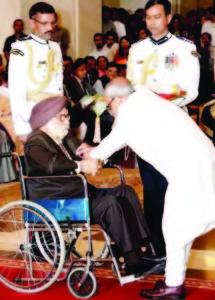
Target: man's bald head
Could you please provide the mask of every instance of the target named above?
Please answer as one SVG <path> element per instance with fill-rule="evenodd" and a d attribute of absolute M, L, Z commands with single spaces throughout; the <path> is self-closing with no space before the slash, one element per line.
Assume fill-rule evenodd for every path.
<path fill-rule="evenodd" d="M 107 99 L 112 99 L 116 97 L 127 97 L 133 92 L 133 88 L 129 81 L 125 78 L 121 77 L 117 77 L 114 79 L 109 83 L 107 85 L 105 89 L 105 95 Z"/>

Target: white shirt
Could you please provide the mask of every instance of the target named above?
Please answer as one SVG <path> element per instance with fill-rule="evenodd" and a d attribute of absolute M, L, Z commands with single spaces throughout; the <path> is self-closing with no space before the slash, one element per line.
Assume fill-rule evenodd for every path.
<path fill-rule="evenodd" d="M 202 34 L 206 32 L 210 34 L 211 34 L 212 39 L 211 44 L 213 46 L 215 46 L 215 23 L 214 23 L 211 21 L 207 21 L 203 24 L 201 32 Z"/>
<path fill-rule="evenodd" d="M 116 29 L 118 36 L 119 39 L 124 36 L 126 36 L 126 31 L 125 26 L 122 22 L 118 21 L 115 21 L 113 22 L 116 28 Z"/>
<path fill-rule="evenodd" d="M 119 47 L 119 44 L 118 43 L 114 43 L 111 48 L 108 48 L 106 43 L 103 48 L 103 49 L 107 50 L 109 59 L 108 58 L 109 62 L 114 61 L 114 57 Z"/>
<path fill-rule="evenodd" d="M 31 128 L 28 122 L 33 106 L 38 102 L 49 97 L 63 94 L 63 81 L 62 60 L 62 56 L 59 44 L 57 42 L 50 40 L 47 41 L 39 37 L 32 33 L 31 35 L 12 44 L 12 48 L 10 56 L 9 71 L 9 88 L 10 102 L 15 132 L 18 135 L 27 134 L 31 132 Z"/>
<path fill-rule="evenodd" d="M 104 56 L 108 58 L 108 61 L 112 61 L 112 51 L 109 51 L 108 48 L 103 47 L 101 50 L 99 50 L 96 48 L 93 49 L 89 54 L 89 56 L 93 56 L 96 60 L 99 56 Z"/>
<path fill-rule="evenodd" d="M 164 37 L 158 41 L 157 41 L 152 38 L 148 37 L 134 44 L 129 51 L 127 77 L 133 84 L 143 83 L 147 85 L 150 89 L 159 94 L 171 94 L 178 88 L 187 92 L 186 97 L 181 97 L 173 101 L 176 104 L 182 107 L 196 99 L 198 93 L 200 71 L 198 55 L 196 51 L 196 46 L 190 41 L 183 38 L 174 36 L 170 32 Z"/>
<path fill-rule="evenodd" d="M 95 159 L 107 159 L 111 154 L 127 145 L 139 156 L 151 164 L 166 177 L 169 183 L 165 199 L 163 226 L 164 235 L 168 248 L 175 248 L 184 245 L 192 240 L 197 236 L 208 230 L 210 223 L 215 221 L 215 148 L 211 142 L 188 115 L 178 107 L 172 103 L 159 97 L 143 86 L 136 86 L 137 92 L 130 95 L 127 101 L 120 105 L 117 117 L 110 134 L 95 148 L 91 152 L 91 157 Z M 211 225 L 215 228 L 215 223 Z"/>

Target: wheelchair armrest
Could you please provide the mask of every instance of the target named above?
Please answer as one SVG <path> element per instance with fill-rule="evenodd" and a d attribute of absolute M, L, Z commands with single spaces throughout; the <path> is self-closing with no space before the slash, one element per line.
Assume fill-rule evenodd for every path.
<path fill-rule="evenodd" d="M 34 177 L 28 176 L 23 176 L 23 179 L 25 183 L 27 182 L 26 181 L 30 179 L 56 179 L 69 178 L 73 179 L 74 178 L 79 178 L 81 179 L 83 184 L 84 198 L 88 198 L 88 194 L 87 181 L 86 177 L 82 174 L 78 174 L 76 175 L 72 174 L 70 175 L 64 175 L 48 176 L 38 176 Z M 24 183 L 24 189 L 25 187 L 24 193 L 26 198 L 26 184 L 25 184 Z"/>
<path fill-rule="evenodd" d="M 121 184 L 125 184 L 125 180 L 124 173 L 121 167 L 117 165 L 114 164 L 111 160 L 107 160 L 103 166 L 103 168 L 114 168 L 118 170 L 120 176 Z"/>

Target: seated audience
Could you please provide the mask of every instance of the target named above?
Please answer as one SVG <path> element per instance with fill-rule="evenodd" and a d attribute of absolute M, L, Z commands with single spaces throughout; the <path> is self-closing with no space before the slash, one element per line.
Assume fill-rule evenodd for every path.
<path fill-rule="evenodd" d="M 117 43 L 118 39 L 118 38 L 114 32 L 109 31 L 108 33 L 107 31 L 106 38 L 106 44 L 104 45 L 104 49 L 108 49 L 106 50 L 109 51 L 109 61 L 113 61 L 117 50 L 118 50 L 119 46 L 118 41 Z"/>
<path fill-rule="evenodd" d="M 74 76 L 71 77 L 69 85 L 66 85 L 67 90 L 73 102 L 75 103 L 79 102 L 81 98 L 87 94 L 94 95 L 95 91 L 92 87 L 88 82 L 84 81 L 84 79 L 86 76 L 87 72 L 86 68 L 85 59 L 81 58 L 79 58 L 74 62 L 73 67 L 73 72 Z"/>
<path fill-rule="evenodd" d="M 123 36 L 127 35 L 126 34 L 126 32 L 125 25 L 121 22 L 119 21 L 119 17 L 118 10 L 117 8 L 111 8 L 110 13 L 111 11 L 111 19 L 116 28 L 117 34 L 119 39 Z"/>
<path fill-rule="evenodd" d="M 139 24 L 137 20 L 135 15 L 129 15 L 128 22 L 127 20 L 126 27 L 126 34 L 131 44 L 135 43 L 138 39 L 139 25 Z"/>
<path fill-rule="evenodd" d="M 98 76 L 99 78 L 105 75 L 106 73 L 107 66 L 108 62 L 108 59 L 104 56 L 99 56 L 96 61 L 98 73 Z"/>
<path fill-rule="evenodd" d="M 120 8 L 118 9 L 119 21 L 122 22 L 126 27 L 126 25 L 128 22 L 129 16 L 130 16 L 129 12 L 125 9 L 124 8 Z"/>
<path fill-rule="evenodd" d="M 119 48 L 116 53 L 114 59 L 115 62 L 120 63 L 120 61 L 126 59 L 127 61 L 129 51 L 131 44 L 128 37 L 126 36 L 125 36 L 121 38 L 119 44 Z"/>
<path fill-rule="evenodd" d="M 144 20 L 145 14 L 145 13 L 143 8 L 139 8 L 135 10 L 134 14 L 138 23 L 140 23 Z"/>
<path fill-rule="evenodd" d="M 110 8 L 106 6 L 102 6 L 102 33 L 105 34 L 109 31 L 113 31 L 113 32 L 117 33 L 116 28 L 112 21 L 111 20 Z"/>
<path fill-rule="evenodd" d="M 178 36 L 182 36 L 183 20 L 183 19 L 182 15 L 178 14 L 174 14 L 169 25 L 169 31 L 173 34 Z"/>
<path fill-rule="evenodd" d="M 27 35 L 23 33 L 24 28 L 24 24 L 22 19 L 16 19 L 13 24 L 14 34 L 6 38 L 3 50 L 5 58 L 7 62 L 6 69 L 6 73 L 8 73 L 9 55 L 10 55 L 11 47 L 12 43 L 16 42 L 19 39 L 27 36 Z"/>
<path fill-rule="evenodd" d="M 143 259 L 141 248 L 143 246 L 150 247 L 148 235 L 150 235 L 139 201 L 138 197 L 133 189 L 129 186 L 123 185 L 110 189 L 100 189 L 88 184 L 90 207 L 91 223 L 100 225 L 108 234 L 116 244 L 126 263 L 126 275 L 132 275 L 131 280 L 144 275 L 159 272 L 163 269 L 164 261 L 155 262 L 152 255 L 152 260 Z M 39 103 L 33 108 L 30 119 L 30 123 L 33 131 L 29 136 L 26 142 L 24 151 L 28 176 L 39 176 L 66 175 L 75 172 L 77 173 L 82 172 L 95 174 L 98 168 L 98 161 L 90 159 L 81 160 L 76 157 L 75 152 L 76 144 L 74 140 L 67 135 L 69 125 L 68 112 L 64 107 L 67 101 L 62 97 L 56 97 L 54 98 L 45 100 Z M 49 199 L 70 198 L 82 194 L 81 184 L 78 178 L 73 180 L 64 178 L 63 182 L 59 180 L 58 185 L 53 187 L 51 179 L 47 179 L 45 183 L 39 178 L 35 178 L 33 184 L 29 181 L 28 187 L 30 199 Z M 35 190 L 35 183 L 38 185 Z"/>
<path fill-rule="evenodd" d="M 65 86 L 69 86 L 71 84 L 72 72 L 73 61 L 71 57 L 69 56 L 63 56 L 63 69 L 64 67 L 63 74 L 63 82 Z"/>
<path fill-rule="evenodd" d="M 12 181 L 16 179 L 16 174 L 15 167 L 13 163 L 12 157 L 2 158 L 0 157 L 0 183 L 3 183 Z M 10 136 L 7 131 L 1 123 L 0 121 L 0 155 L 7 152 L 9 152 L 14 151 L 15 147 L 15 146 Z M 1 121 L 1 117 L 0 115 L 0 119 Z"/>
<path fill-rule="evenodd" d="M 119 73 L 119 77 L 120 76 L 124 78 L 126 78 L 127 74 L 126 71 L 127 73 L 127 64 L 125 63 L 126 64 L 121 63 L 123 64 L 118 64 Z"/>
<path fill-rule="evenodd" d="M 209 7 L 207 11 L 209 20 L 206 21 L 203 25 L 201 31 L 202 34 L 206 32 L 210 34 L 212 38 L 211 43 L 211 53 L 214 60 L 215 58 L 215 53 L 214 55 L 215 47 L 215 7 Z"/>
<path fill-rule="evenodd" d="M 74 76 L 70 76 L 69 80 L 65 84 L 68 95 L 71 100 L 68 104 L 68 108 L 70 117 L 70 127 L 71 129 L 80 127 L 82 123 L 86 124 L 87 128 L 86 134 L 83 140 L 91 143 L 93 139 L 94 135 L 95 127 L 95 121 L 96 115 L 89 109 L 83 109 L 79 102 L 84 96 L 88 94 L 93 96 L 96 92 L 88 82 L 84 81 L 87 72 L 86 71 L 85 59 L 81 58 L 78 58 L 73 65 Z"/>
<path fill-rule="evenodd" d="M 148 30 L 147 29 L 145 21 L 144 23 L 143 21 L 140 25 L 139 29 L 138 40 L 141 40 L 146 38 L 149 34 Z"/>
<path fill-rule="evenodd" d="M 93 56 L 96 60 L 99 56 L 105 56 L 109 61 L 109 52 L 108 50 L 104 48 L 105 43 L 104 36 L 102 33 L 96 33 L 94 36 L 94 42 L 95 46 L 93 50 L 89 53 L 89 56 Z"/>
<path fill-rule="evenodd" d="M 211 100 L 211 94 L 213 93 L 214 81 L 214 64 L 213 60 L 211 56 L 211 35 L 208 33 L 203 33 L 201 36 L 201 45 L 198 49 L 198 53 L 200 54 L 199 62 L 200 60 L 200 77 L 199 90 L 199 94 L 197 100 L 194 102 L 197 104 L 201 104 L 201 105 Z"/>
<path fill-rule="evenodd" d="M 197 12 L 195 10 L 191 10 L 187 12 L 186 18 L 187 24 L 189 28 L 189 32 L 192 34 L 194 34 L 198 36 L 200 36 L 201 32 L 202 25 L 198 21 L 197 16 Z"/>
<path fill-rule="evenodd" d="M 93 87 L 95 87 L 94 88 L 98 94 L 104 95 L 104 90 L 106 86 L 110 81 L 118 76 L 118 66 L 116 62 L 109 62 L 107 65 L 107 67 L 105 75 L 104 75 L 97 80 Z"/>
<path fill-rule="evenodd" d="M 92 56 L 86 56 L 85 58 L 85 62 L 87 73 L 84 79 L 87 83 L 88 82 L 92 87 L 93 85 L 96 81 L 98 78 L 98 71 L 96 67 L 96 59 Z"/>

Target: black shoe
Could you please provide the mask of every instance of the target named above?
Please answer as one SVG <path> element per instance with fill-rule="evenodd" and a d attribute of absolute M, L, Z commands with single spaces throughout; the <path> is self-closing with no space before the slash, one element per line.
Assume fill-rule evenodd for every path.
<path fill-rule="evenodd" d="M 140 263 L 134 265 L 128 266 L 125 268 L 125 272 L 126 276 L 130 275 L 134 275 L 136 277 L 140 278 L 147 275 L 153 274 L 157 274 L 163 272 L 165 269 L 166 262 L 165 260 L 159 261 L 153 261 L 149 260 L 141 259 Z"/>
<path fill-rule="evenodd" d="M 185 285 L 183 284 L 179 286 L 174 287 L 170 287 L 166 286 L 165 282 L 161 280 L 157 281 L 154 288 L 152 289 L 142 289 L 140 293 L 140 296 L 147 299 L 185 299 L 186 297 Z"/>
<path fill-rule="evenodd" d="M 151 261 L 158 262 L 164 261 L 166 260 L 166 256 L 158 257 L 160 256 L 154 255 L 149 255 L 144 253 L 146 252 L 141 253 L 141 255 L 142 259 Z"/>

